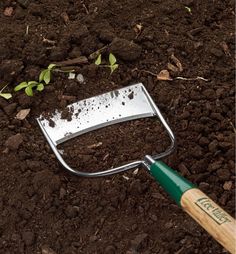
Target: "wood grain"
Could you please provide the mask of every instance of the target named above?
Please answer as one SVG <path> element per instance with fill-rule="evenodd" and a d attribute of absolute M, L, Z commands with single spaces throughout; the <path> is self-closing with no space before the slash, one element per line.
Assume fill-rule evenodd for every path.
<path fill-rule="evenodd" d="M 231 253 L 236 254 L 236 220 L 232 217 L 200 190 L 195 188 L 189 190 L 184 193 L 181 199 L 181 205 L 184 210 L 196 221 L 218 242 L 226 249 Z"/>

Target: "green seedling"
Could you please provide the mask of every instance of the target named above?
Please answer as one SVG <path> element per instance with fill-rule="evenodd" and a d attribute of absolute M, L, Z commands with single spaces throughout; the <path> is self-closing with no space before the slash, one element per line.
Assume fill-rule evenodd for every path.
<path fill-rule="evenodd" d="M 41 71 L 40 75 L 39 76 L 39 82 L 45 81 L 44 82 L 46 83 L 44 84 L 49 84 L 51 80 L 51 72 L 55 69 L 56 65 L 57 64 L 49 64 L 48 68 Z"/>
<path fill-rule="evenodd" d="M 185 8 L 191 15 L 192 13 L 192 11 L 190 7 L 185 6 Z"/>
<path fill-rule="evenodd" d="M 118 68 L 118 64 L 116 64 L 116 58 L 111 52 L 109 55 L 109 61 L 110 65 L 109 66 L 111 70 L 111 73 L 117 69 Z"/>
<path fill-rule="evenodd" d="M 45 85 L 47 85 L 50 83 L 52 74 L 53 71 L 64 72 L 72 72 L 75 70 L 69 70 L 63 71 L 65 70 L 56 69 L 56 64 L 49 64 L 47 68 L 47 69 L 42 70 L 39 76 L 39 81 L 33 81 L 25 82 L 27 81 L 22 82 L 14 88 L 15 93 L 16 92 L 20 90 L 25 89 L 25 93 L 29 96 L 33 96 L 33 90 L 42 91 L 44 90 Z"/>
<path fill-rule="evenodd" d="M 25 89 L 25 93 L 29 96 L 33 96 L 34 95 L 33 90 L 35 89 L 40 92 L 44 90 L 45 85 L 49 84 L 51 80 L 51 73 L 54 69 L 57 66 L 54 64 L 50 64 L 47 69 L 42 70 L 39 76 L 39 82 L 35 81 L 31 81 L 27 82 L 26 81 L 22 82 L 14 88 L 15 93 L 16 92 L 20 90 Z"/>
<path fill-rule="evenodd" d="M 20 90 L 25 89 L 25 93 L 29 96 L 33 96 L 33 90 L 35 87 L 37 91 L 43 91 L 44 89 L 44 84 L 36 81 L 31 81 L 27 82 L 25 81 L 23 82 L 22 82 L 14 88 L 15 93 L 16 92 Z"/>
<path fill-rule="evenodd" d="M 101 55 L 102 54 L 99 54 L 95 62 L 95 65 L 99 65 L 97 66 L 101 65 L 102 60 Z"/>
<path fill-rule="evenodd" d="M 11 98 L 12 98 L 12 94 L 10 93 L 3 93 L 4 89 L 9 85 L 5 85 L 0 91 L 0 96 L 7 100 Z"/>
<path fill-rule="evenodd" d="M 99 54 L 95 62 L 95 64 L 101 67 L 105 67 L 110 68 L 111 72 L 111 74 L 117 69 L 119 65 L 116 63 L 117 61 L 115 56 L 111 53 L 109 55 L 109 65 L 101 64 L 102 62 L 102 58 L 101 54 Z"/>

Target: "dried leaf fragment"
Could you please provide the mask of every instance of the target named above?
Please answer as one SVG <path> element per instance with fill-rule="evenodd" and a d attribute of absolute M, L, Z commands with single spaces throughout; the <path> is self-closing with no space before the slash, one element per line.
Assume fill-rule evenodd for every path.
<path fill-rule="evenodd" d="M 140 24 L 136 24 L 133 29 L 134 30 L 136 34 L 136 38 L 138 38 L 138 36 L 142 33 L 143 27 L 141 24 L 140 22 Z"/>
<path fill-rule="evenodd" d="M 230 56 L 231 56 L 228 45 L 227 46 L 226 42 L 223 41 L 221 44 L 221 46 L 225 54 L 225 55 Z"/>
<path fill-rule="evenodd" d="M 13 13 L 13 7 L 6 7 L 4 11 L 4 15 L 8 17 L 11 17 Z"/>
<path fill-rule="evenodd" d="M 122 175 L 123 178 L 128 181 L 129 179 L 130 178 L 124 175 Z"/>
<path fill-rule="evenodd" d="M 164 70 L 160 71 L 160 72 L 157 76 L 157 80 L 167 80 L 171 81 L 172 79 L 170 76 L 169 71 L 167 70 Z"/>
<path fill-rule="evenodd" d="M 46 38 L 43 38 L 43 42 L 48 44 L 55 45 L 56 43 L 56 41 L 50 40 Z"/>
<path fill-rule="evenodd" d="M 102 146 L 103 143 L 101 142 L 96 143 L 88 146 L 86 147 L 90 149 L 96 148 L 100 146 Z"/>
<path fill-rule="evenodd" d="M 23 109 L 21 110 L 17 113 L 17 114 L 15 118 L 19 120 L 24 120 L 26 118 L 30 111 L 30 109 Z"/>
<path fill-rule="evenodd" d="M 142 31 L 143 26 L 140 24 L 136 24 L 134 27 L 134 31 L 138 34 Z"/>
<path fill-rule="evenodd" d="M 181 63 L 178 58 L 173 55 L 175 54 L 172 54 L 170 58 L 175 64 L 178 68 L 179 72 L 182 72 L 183 70 L 182 64 Z"/>
<path fill-rule="evenodd" d="M 43 246 L 41 252 L 43 254 L 57 254 L 54 250 L 47 246 Z"/>
<path fill-rule="evenodd" d="M 67 24 L 69 23 L 69 17 L 67 13 L 66 12 L 62 12 L 61 15 L 60 15 L 66 25 Z"/>
<path fill-rule="evenodd" d="M 231 190 L 233 184 L 232 181 L 226 181 L 223 186 L 223 189 L 226 190 Z"/>
<path fill-rule="evenodd" d="M 174 72 L 178 72 L 179 71 L 178 67 L 177 67 L 170 63 L 168 63 L 167 66 L 168 69 Z"/>
<path fill-rule="evenodd" d="M 134 175 L 137 175 L 139 170 L 139 168 L 136 168 L 133 172 Z"/>

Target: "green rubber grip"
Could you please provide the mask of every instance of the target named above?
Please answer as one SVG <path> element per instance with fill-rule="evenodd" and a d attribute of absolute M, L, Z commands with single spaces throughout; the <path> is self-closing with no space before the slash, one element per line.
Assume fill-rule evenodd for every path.
<path fill-rule="evenodd" d="M 175 171 L 166 165 L 164 162 L 160 161 L 155 161 L 150 167 L 150 171 L 152 175 L 155 179 L 164 189 L 179 206 L 181 206 L 180 201 L 183 194 L 185 192 L 190 189 L 195 188 L 197 187 L 187 180 Z"/>

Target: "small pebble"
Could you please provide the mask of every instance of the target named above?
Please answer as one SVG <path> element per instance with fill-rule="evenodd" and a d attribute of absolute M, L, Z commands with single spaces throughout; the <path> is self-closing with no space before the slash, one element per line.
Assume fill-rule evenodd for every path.
<path fill-rule="evenodd" d="M 84 78 L 82 74 L 78 74 L 76 78 L 79 83 L 82 84 L 85 82 Z"/>
<path fill-rule="evenodd" d="M 70 71 L 68 78 L 69 79 L 75 79 L 76 74 L 71 72 Z"/>
<path fill-rule="evenodd" d="M 232 181 L 226 181 L 223 186 L 223 189 L 226 190 L 231 190 L 232 186 Z"/>

